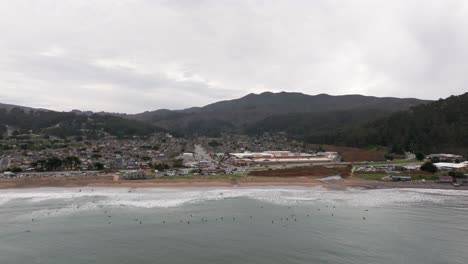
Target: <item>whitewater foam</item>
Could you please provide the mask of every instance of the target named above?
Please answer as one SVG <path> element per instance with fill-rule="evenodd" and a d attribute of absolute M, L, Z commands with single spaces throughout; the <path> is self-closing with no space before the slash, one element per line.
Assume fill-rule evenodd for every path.
<path fill-rule="evenodd" d="M 0 195 L 0 206 L 13 201 L 19 201 L 34 204 L 60 201 L 60 208 L 38 210 L 41 214 L 54 215 L 68 214 L 86 210 L 127 206 L 141 208 L 168 208 L 181 206 L 186 204 L 242 197 L 283 206 L 302 204 L 324 203 L 332 205 L 343 205 L 353 207 L 409 206 L 419 203 L 449 204 L 456 201 L 459 206 L 460 201 L 468 202 L 468 191 L 452 190 L 405 189 L 360 190 L 362 189 L 329 190 L 322 187 L 308 188 L 285 188 L 279 187 L 275 188 L 145 188 L 139 189 L 117 188 L 47 188 L 12 190 L 3 191 Z"/>

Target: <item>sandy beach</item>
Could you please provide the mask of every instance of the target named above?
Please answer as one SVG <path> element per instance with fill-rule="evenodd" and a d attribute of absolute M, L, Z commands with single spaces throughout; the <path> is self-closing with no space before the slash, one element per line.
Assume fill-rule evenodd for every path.
<path fill-rule="evenodd" d="M 87 186 L 96 187 L 117 187 L 140 188 L 171 187 L 222 187 L 277 186 L 321 186 L 332 189 L 344 189 L 350 187 L 354 188 L 377 189 L 400 188 L 451 189 L 468 190 L 468 186 L 464 186 L 456 187 L 450 184 L 444 184 L 433 182 L 389 182 L 352 178 L 322 182 L 316 177 L 262 177 L 248 176 L 235 179 L 221 178 L 200 177 L 189 179 L 174 178 L 176 179 L 165 178 L 138 180 L 122 180 L 114 181 L 112 176 L 80 176 L 76 177 L 53 177 L 17 179 L 0 179 L 0 189 L 32 188 L 47 187 L 83 187 Z"/>

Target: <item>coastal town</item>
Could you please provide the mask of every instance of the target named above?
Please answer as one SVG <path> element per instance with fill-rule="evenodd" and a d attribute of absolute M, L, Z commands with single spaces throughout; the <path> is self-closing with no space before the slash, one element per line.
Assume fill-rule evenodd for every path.
<path fill-rule="evenodd" d="M 94 174 L 101 172 L 151 171 L 156 176 L 171 176 L 193 174 L 205 175 L 234 173 L 241 168 L 250 167 L 262 167 L 275 166 L 283 164 L 302 164 L 338 161 L 339 157 L 338 153 L 313 150 L 306 153 L 300 152 L 304 147 L 298 147 L 296 142 L 288 142 L 285 138 L 271 137 L 264 137 L 252 140 L 244 137 L 230 140 L 222 139 L 205 138 L 191 139 L 177 138 L 167 133 L 163 133 L 144 138 L 118 139 L 110 136 L 99 140 L 85 140 L 74 138 L 62 139 L 54 137 L 29 136 L 25 137 L 13 137 L 1 140 L 0 171 L 15 177 L 28 177 L 54 175 Z M 276 145 L 281 146 L 281 150 L 271 151 L 263 149 L 271 149 Z M 217 142 L 229 142 L 221 144 Z"/>
<path fill-rule="evenodd" d="M 289 139 L 281 135 L 266 135 L 255 137 L 240 135 L 224 135 L 218 138 L 201 137 L 195 138 L 186 138 L 176 137 L 168 133 L 156 133 L 147 137 L 118 138 L 110 136 L 95 140 L 77 137 L 61 138 L 37 135 L 17 135 L 3 138 L 0 142 L 0 179 L 29 179 L 53 177 L 57 178 L 78 177 L 112 177 L 114 181 L 157 179 L 204 178 L 208 176 L 212 179 L 223 177 L 229 179 L 245 176 L 286 176 L 291 175 L 299 177 L 318 176 L 328 177 L 333 176 L 382 181 L 450 183 L 456 186 L 466 185 L 468 177 L 468 163 L 463 156 L 452 154 L 429 154 L 417 158 L 410 152 L 389 161 L 389 154 L 369 156 L 365 151 L 346 148 L 334 148 L 330 146 L 319 146 Z M 349 167 L 349 172 L 337 172 L 333 169 Z M 434 168 L 425 169 L 426 164 L 431 164 Z"/>

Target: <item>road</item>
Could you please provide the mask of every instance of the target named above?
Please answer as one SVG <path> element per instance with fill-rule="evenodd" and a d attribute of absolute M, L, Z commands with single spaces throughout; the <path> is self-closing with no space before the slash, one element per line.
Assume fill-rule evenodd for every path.
<path fill-rule="evenodd" d="M 416 159 L 416 155 L 410 152 L 405 152 L 405 160 L 412 160 Z"/>
<path fill-rule="evenodd" d="M 201 145 L 197 144 L 196 143 L 194 150 L 194 158 L 196 162 L 204 161 L 209 163 L 210 167 L 217 167 L 217 162 L 212 158 L 211 157 Z"/>

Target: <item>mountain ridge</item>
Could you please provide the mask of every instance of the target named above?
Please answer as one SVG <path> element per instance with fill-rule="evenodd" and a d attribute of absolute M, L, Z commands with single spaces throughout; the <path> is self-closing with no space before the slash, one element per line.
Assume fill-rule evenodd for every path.
<path fill-rule="evenodd" d="M 200 107 L 193 107 L 182 109 L 173 110 L 167 109 L 160 109 L 145 111 L 140 113 L 130 114 L 125 114 L 128 116 L 137 116 L 146 113 L 157 112 L 161 110 L 166 110 L 174 112 L 180 112 L 184 113 L 197 112 L 216 109 L 220 105 L 227 104 L 231 104 L 239 101 L 246 100 L 250 101 L 257 98 L 266 96 L 270 97 L 289 96 L 301 96 L 311 98 L 315 97 L 321 99 L 325 97 L 328 98 L 341 98 L 345 97 L 364 98 L 372 98 L 375 100 L 381 99 L 386 100 L 399 100 L 429 102 L 433 100 L 429 100 L 414 98 L 385 97 L 370 96 L 355 94 L 335 95 L 331 95 L 324 93 L 317 94 L 315 95 L 311 95 L 299 92 L 286 92 L 284 91 L 275 93 L 273 92 L 266 91 L 261 93 L 250 93 L 242 97 L 234 99 L 223 100 L 205 105 Z"/>
<path fill-rule="evenodd" d="M 251 93 L 239 98 L 215 102 L 201 107 L 194 107 L 178 110 L 161 109 L 133 114 L 101 112 L 97 112 L 74 110 L 70 112 L 51 112 L 58 113 L 73 113 L 77 115 L 92 116 L 92 115 L 111 116 L 143 122 L 175 133 L 184 136 L 196 136 L 201 135 L 216 136 L 222 133 L 254 133 L 269 132 L 267 128 L 272 128 L 273 132 L 289 126 L 288 121 L 307 124 L 312 123 L 319 125 L 330 120 L 331 127 L 338 126 L 363 120 L 367 121 L 397 111 L 406 110 L 413 106 L 426 103 L 431 101 L 412 98 L 379 97 L 354 94 L 350 95 L 329 95 L 324 93 L 312 95 L 296 92 L 287 92 L 283 91 L 277 93 L 271 92 Z M 17 106 L 25 111 L 51 111 Z M 275 119 L 282 120 L 283 124 L 277 123 Z M 303 128 L 316 129 L 307 125 Z M 10 112 L 14 105 L 8 105 Z M 339 117 L 348 115 L 348 119 Z"/>
<path fill-rule="evenodd" d="M 372 110 L 386 113 L 408 109 L 413 106 L 429 102 L 430 101 L 411 98 L 381 97 L 358 95 L 341 95 L 337 96 L 325 94 L 311 95 L 294 92 L 265 92 L 258 94 L 251 93 L 242 97 L 230 100 L 225 100 L 206 105 L 201 107 L 178 110 L 158 110 L 128 115 L 123 117 L 152 123 L 156 125 L 170 130 L 177 131 L 185 135 L 199 135 L 211 130 L 210 136 L 225 132 L 243 133 L 257 122 L 279 115 L 320 113 L 346 111 L 368 111 Z"/>
<path fill-rule="evenodd" d="M 268 96 L 272 97 L 277 96 L 298 96 L 322 98 L 326 97 L 331 98 L 341 98 L 345 97 L 352 98 L 372 98 L 376 100 L 394 100 L 429 102 L 434 101 L 432 100 L 421 99 L 410 97 L 406 98 L 394 97 L 386 97 L 370 96 L 358 94 L 332 95 L 326 93 L 322 93 L 314 95 L 311 95 L 299 92 L 287 92 L 283 91 L 275 93 L 268 91 L 258 93 L 251 93 L 239 98 L 218 101 L 202 106 L 197 106 L 180 109 L 170 110 L 172 109 L 163 108 L 152 110 L 145 110 L 147 111 L 132 114 L 120 112 L 95 111 L 74 109 L 70 111 L 60 111 L 48 109 L 31 107 L 27 106 L 3 103 L 0 103 L 0 109 L 7 109 L 8 111 L 14 108 L 21 108 L 25 110 L 53 111 L 56 112 L 73 112 L 85 114 L 90 114 L 94 113 L 99 114 L 107 114 L 111 115 L 133 117 L 154 112 L 159 113 L 165 112 L 194 113 L 214 109 L 218 106 L 223 104 L 235 102 L 264 96 Z"/>

